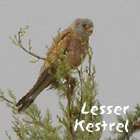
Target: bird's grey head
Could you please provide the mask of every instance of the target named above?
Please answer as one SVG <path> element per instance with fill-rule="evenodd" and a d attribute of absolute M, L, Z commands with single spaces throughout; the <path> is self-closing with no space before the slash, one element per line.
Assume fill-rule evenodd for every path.
<path fill-rule="evenodd" d="M 77 33 L 82 36 L 90 36 L 92 34 L 94 25 L 93 26 L 93 22 L 89 19 L 85 18 L 79 18 L 75 20 L 74 21 L 70 26 L 74 31 L 76 33 Z"/>

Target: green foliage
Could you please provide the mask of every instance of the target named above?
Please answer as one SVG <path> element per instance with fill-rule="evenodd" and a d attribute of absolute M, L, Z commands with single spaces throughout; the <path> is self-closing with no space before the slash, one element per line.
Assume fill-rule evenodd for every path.
<path fill-rule="evenodd" d="M 43 116 L 41 115 L 41 111 L 38 109 L 36 104 L 34 104 L 26 110 L 23 114 L 19 114 L 17 111 L 17 108 L 15 108 L 16 100 L 15 96 L 14 96 L 10 90 L 8 90 L 8 93 L 12 100 L 12 103 L 11 101 L 7 99 L 6 105 L 12 109 L 13 123 L 12 121 L 13 125 L 12 127 L 17 136 L 18 139 L 23 140 L 47 140 L 45 139 L 54 140 L 60 140 L 60 138 L 58 134 L 58 129 L 59 131 L 60 127 L 53 127 L 52 124 L 51 116 L 49 110 L 47 109 L 45 116 Z M 13 139 L 9 136 L 7 131 L 6 130 L 6 135 L 7 135 L 9 140 Z M 4 95 L 2 91 L 0 93 L 1 97 L 2 96 L 6 99 L 3 95 Z"/>
<path fill-rule="evenodd" d="M 137 104 L 136 108 L 135 106 L 135 111 L 131 112 L 133 111 L 128 111 L 130 112 L 127 111 L 125 116 L 124 117 L 120 116 L 117 116 L 117 119 L 118 123 L 121 123 L 125 125 L 127 119 L 129 123 L 128 126 L 128 132 L 126 132 L 124 128 L 121 128 L 119 129 L 123 131 L 123 134 L 122 132 L 118 132 L 118 131 L 114 129 L 113 133 L 112 131 L 113 136 L 114 134 L 116 138 L 112 139 L 115 140 L 130 140 L 131 137 L 131 140 L 137 140 L 137 138 L 136 138 L 132 135 L 136 132 L 140 131 L 140 105 Z M 105 139 L 108 140 L 112 140 L 111 138 L 107 138 L 109 139 Z"/>

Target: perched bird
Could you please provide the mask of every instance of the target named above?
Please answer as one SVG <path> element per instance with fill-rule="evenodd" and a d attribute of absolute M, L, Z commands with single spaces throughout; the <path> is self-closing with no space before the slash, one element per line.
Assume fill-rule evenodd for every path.
<path fill-rule="evenodd" d="M 93 22 L 90 20 L 86 18 L 79 18 L 75 20 L 74 21 L 67 29 L 66 29 L 57 35 L 54 39 L 51 47 L 48 53 L 47 58 L 42 67 L 40 71 L 40 74 L 35 84 L 24 97 L 21 98 L 16 105 L 16 106 L 20 108 L 18 110 L 19 112 L 25 110 L 33 103 L 35 99 L 43 90 L 49 86 L 55 86 L 56 82 L 55 84 L 56 80 L 53 78 L 53 74 L 57 71 L 57 67 L 55 67 L 55 63 L 57 62 L 59 54 L 60 53 L 58 48 L 60 48 L 61 46 L 64 55 L 67 55 L 69 64 L 71 69 L 73 69 L 79 66 L 82 62 L 86 56 L 87 51 L 87 47 L 89 39 L 89 36 L 92 34 L 93 30 Z M 49 72 L 52 71 L 52 74 Z M 84 44 L 86 43 L 87 45 Z"/>

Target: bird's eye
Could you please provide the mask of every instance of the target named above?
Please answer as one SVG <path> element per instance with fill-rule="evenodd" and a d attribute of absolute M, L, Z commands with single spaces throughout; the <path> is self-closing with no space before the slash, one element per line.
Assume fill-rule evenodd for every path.
<path fill-rule="evenodd" d="M 85 28 L 86 28 L 86 24 L 83 24 L 82 27 Z"/>

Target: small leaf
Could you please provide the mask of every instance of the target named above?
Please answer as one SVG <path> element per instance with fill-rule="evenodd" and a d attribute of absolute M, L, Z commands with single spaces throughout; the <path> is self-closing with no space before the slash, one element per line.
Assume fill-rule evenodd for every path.
<path fill-rule="evenodd" d="M 39 59 L 35 60 L 31 60 L 30 62 L 32 63 L 36 63 Z"/>

